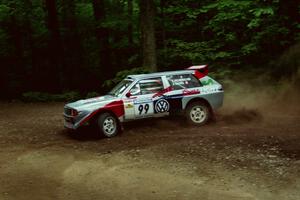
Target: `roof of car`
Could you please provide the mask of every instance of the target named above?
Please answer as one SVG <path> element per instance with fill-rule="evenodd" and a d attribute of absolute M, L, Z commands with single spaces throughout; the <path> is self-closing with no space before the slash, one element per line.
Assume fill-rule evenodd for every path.
<path fill-rule="evenodd" d="M 126 78 L 137 79 L 141 79 L 155 77 L 170 75 L 188 74 L 190 74 L 194 72 L 194 70 L 180 70 L 176 71 L 172 71 L 158 72 L 146 74 L 130 75 Z"/>

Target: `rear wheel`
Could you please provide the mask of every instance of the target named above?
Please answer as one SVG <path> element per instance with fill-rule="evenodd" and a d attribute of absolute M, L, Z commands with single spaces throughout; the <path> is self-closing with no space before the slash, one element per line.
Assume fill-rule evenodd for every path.
<path fill-rule="evenodd" d="M 117 135 L 119 131 L 120 127 L 117 119 L 116 118 L 116 117 L 109 113 L 102 113 L 98 118 L 97 123 L 101 133 L 106 137 L 112 137 Z"/>
<path fill-rule="evenodd" d="M 187 120 L 188 124 L 193 125 L 201 126 L 207 123 L 210 117 L 210 111 L 209 106 L 205 103 L 200 101 L 198 102 L 194 102 L 188 105 L 185 112 L 185 116 Z"/>

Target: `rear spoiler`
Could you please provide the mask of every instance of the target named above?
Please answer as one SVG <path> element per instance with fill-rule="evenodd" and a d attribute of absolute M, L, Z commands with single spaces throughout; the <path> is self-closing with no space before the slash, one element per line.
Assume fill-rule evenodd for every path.
<path fill-rule="evenodd" d="M 194 75 L 199 79 L 204 77 L 208 75 L 208 65 L 201 65 L 197 66 L 193 66 L 186 68 L 189 70 L 195 70 Z"/>

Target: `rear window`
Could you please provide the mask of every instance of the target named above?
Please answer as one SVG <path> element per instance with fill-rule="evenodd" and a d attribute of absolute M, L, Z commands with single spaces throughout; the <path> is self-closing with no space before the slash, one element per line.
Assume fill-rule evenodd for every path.
<path fill-rule="evenodd" d="M 178 90 L 182 89 L 191 88 L 200 87 L 201 85 L 200 81 L 195 77 L 191 74 L 181 74 L 179 75 L 173 75 L 167 76 L 167 79 L 173 90 Z"/>

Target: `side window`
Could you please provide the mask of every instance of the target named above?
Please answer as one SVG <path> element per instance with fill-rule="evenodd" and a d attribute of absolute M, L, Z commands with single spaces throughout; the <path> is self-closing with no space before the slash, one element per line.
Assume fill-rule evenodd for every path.
<path fill-rule="evenodd" d="M 180 75 L 173 75 L 167 76 L 167 79 L 173 90 L 177 90 L 189 88 L 201 87 L 201 84 L 199 80 L 191 74 L 182 74 Z"/>
<path fill-rule="evenodd" d="M 135 86 L 134 85 L 130 91 L 131 94 L 135 96 L 135 95 L 139 95 L 152 94 L 162 91 L 164 89 L 162 79 L 160 78 L 152 78 L 150 79 L 146 79 L 139 81 Z"/>

